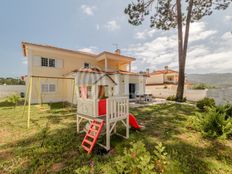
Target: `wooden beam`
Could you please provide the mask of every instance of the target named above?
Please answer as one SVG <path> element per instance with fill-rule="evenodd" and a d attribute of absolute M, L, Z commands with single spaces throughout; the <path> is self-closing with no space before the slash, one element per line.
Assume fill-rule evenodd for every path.
<path fill-rule="evenodd" d="M 30 79 L 27 81 L 29 81 L 27 87 L 26 96 L 25 97 L 24 104 L 22 118 L 24 116 L 25 112 L 26 104 L 28 100 L 28 96 L 30 85 Z"/>
<path fill-rule="evenodd" d="M 45 78 L 58 79 L 67 79 L 74 80 L 76 78 L 70 78 L 62 77 L 58 77 L 44 76 L 34 76 L 34 75 L 30 77 L 35 78 Z"/>
<path fill-rule="evenodd" d="M 28 113 L 27 126 L 29 129 L 30 125 L 30 119 L 31 105 L 31 99 L 32 87 L 32 83 L 33 81 L 31 76 L 30 78 L 30 82 L 29 93 L 28 106 Z"/>

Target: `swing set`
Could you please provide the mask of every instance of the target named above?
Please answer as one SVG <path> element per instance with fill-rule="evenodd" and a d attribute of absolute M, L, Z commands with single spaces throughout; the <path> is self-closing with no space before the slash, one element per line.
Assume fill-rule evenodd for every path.
<path fill-rule="evenodd" d="M 43 103 L 43 98 L 45 97 L 46 93 L 43 92 L 41 87 L 42 83 L 41 82 L 45 83 L 43 84 L 48 84 L 48 79 L 52 80 L 50 79 L 56 80 L 56 83 L 59 89 L 60 85 L 59 86 L 58 83 L 60 80 L 70 80 L 72 84 L 72 101 L 71 103 L 73 104 L 75 92 L 75 78 L 67 77 L 60 77 L 42 76 L 33 76 L 33 75 L 28 77 L 28 81 L 26 93 L 23 110 L 22 117 L 25 115 L 26 110 L 26 106 L 28 106 L 27 109 L 27 128 L 31 127 L 30 126 L 31 113 L 32 95 L 33 90 L 34 90 L 37 91 L 37 99 L 38 99 L 36 103 L 39 103 L 41 106 Z M 45 90 L 49 90 L 49 86 L 46 87 Z M 60 97 L 63 98 L 62 100 L 64 103 L 64 97 L 65 96 Z M 64 88 L 63 84 L 65 83 L 62 83 L 62 88 Z M 36 86 L 37 86 L 37 90 L 36 90 Z M 56 90 L 55 88 L 54 90 Z"/>

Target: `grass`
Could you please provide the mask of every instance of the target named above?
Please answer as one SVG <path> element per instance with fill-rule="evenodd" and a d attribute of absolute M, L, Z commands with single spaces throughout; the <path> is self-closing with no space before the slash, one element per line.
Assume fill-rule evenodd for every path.
<path fill-rule="evenodd" d="M 15 108 L 4 105 L 0 105 L 0 173 L 73 173 L 78 168 L 82 166 L 92 166 L 94 173 L 98 173 L 100 168 L 105 165 L 114 160 L 117 155 L 121 155 L 124 148 L 129 146 L 129 142 L 141 140 L 145 143 L 148 150 L 153 148 L 158 142 L 162 142 L 165 146 L 169 156 L 169 168 L 165 173 L 223 173 L 232 173 L 232 141 L 204 139 L 199 132 L 186 128 L 187 118 L 195 113 L 197 110 L 194 106 L 175 104 L 165 104 L 146 107 L 135 108 L 130 110 L 138 119 L 139 123 L 147 127 L 144 131 L 130 130 L 130 139 L 126 140 L 120 138 L 116 136 L 112 137 L 112 149 L 109 153 L 105 153 L 99 146 L 95 146 L 92 156 L 86 154 L 81 147 L 84 134 L 76 134 L 75 111 L 71 111 L 69 106 L 63 107 L 62 103 L 47 105 L 46 103 L 41 107 L 37 105 L 32 106 L 32 111 L 31 125 L 30 129 L 26 129 L 26 116 L 22 117 L 23 106 L 19 106 Z"/>

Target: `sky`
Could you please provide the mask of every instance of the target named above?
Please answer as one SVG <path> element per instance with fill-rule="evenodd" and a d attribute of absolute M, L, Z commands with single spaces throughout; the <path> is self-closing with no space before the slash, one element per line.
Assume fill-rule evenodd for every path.
<path fill-rule="evenodd" d="M 0 5 L 0 71 L 0 76 L 8 76 L 15 77 L 27 74 L 27 60 L 23 55 L 21 45 L 22 41 L 55 46 L 70 49 L 98 53 L 105 51 L 114 52 L 117 44 L 120 49 L 122 54 L 135 57 L 137 59 L 132 65 L 133 71 L 145 71 L 148 67 L 151 71 L 161 69 L 166 65 L 173 69 L 178 70 L 177 39 L 177 35 L 176 30 L 162 31 L 149 27 L 149 18 L 146 19 L 143 25 L 137 26 L 133 26 L 128 23 L 128 16 L 124 15 L 124 10 L 131 1 L 119 0 L 38 0 L 1 0 Z M 200 21 L 191 25 L 190 30 L 189 46 L 186 65 L 186 73 L 223 73 L 232 72 L 232 6 L 225 11 L 215 11 L 212 16 L 206 17 Z"/>

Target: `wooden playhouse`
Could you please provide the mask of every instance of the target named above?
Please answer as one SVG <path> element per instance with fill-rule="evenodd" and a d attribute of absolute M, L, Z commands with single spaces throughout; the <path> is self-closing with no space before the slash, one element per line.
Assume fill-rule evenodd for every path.
<path fill-rule="evenodd" d="M 83 69 L 75 72 L 75 79 L 77 98 L 76 100 L 77 104 L 77 132 L 80 133 L 80 123 L 87 120 L 90 124 L 86 131 L 86 135 L 82 143 L 82 147 L 90 154 L 101 132 L 103 127 L 105 127 L 105 135 L 104 135 L 106 139 L 105 144 L 98 144 L 108 150 L 110 150 L 110 139 L 112 134 L 116 134 L 121 136 L 125 138 L 129 138 L 129 101 L 128 96 L 124 96 L 116 95 L 114 91 L 117 84 L 115 82 L 110 75 L 105 72 L 89 69 Z M 117 126 L 120 121 L 125 127 L 125 133 L 126 134 L 122 135 L 117 132 Z"/>

